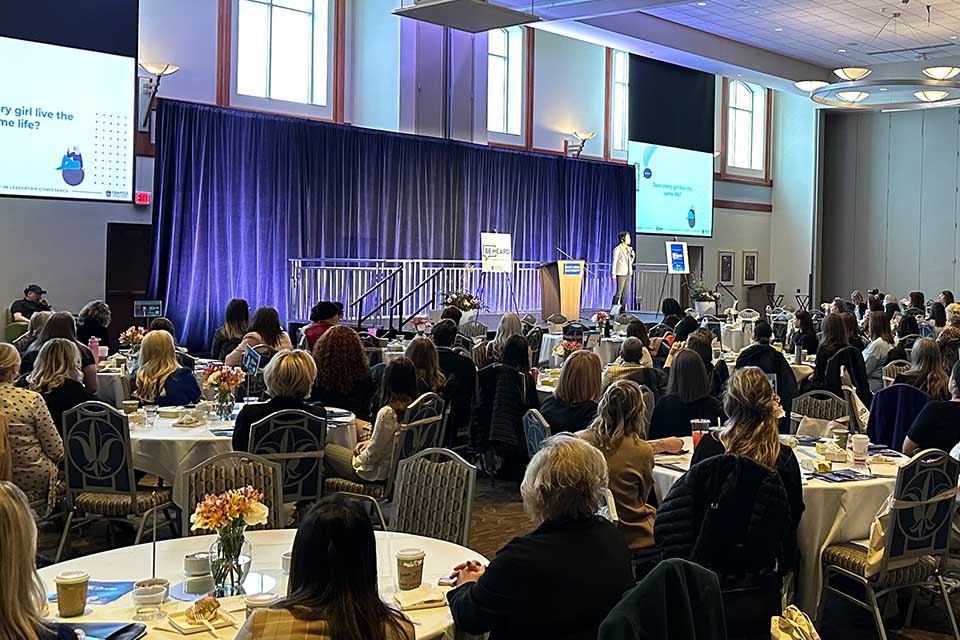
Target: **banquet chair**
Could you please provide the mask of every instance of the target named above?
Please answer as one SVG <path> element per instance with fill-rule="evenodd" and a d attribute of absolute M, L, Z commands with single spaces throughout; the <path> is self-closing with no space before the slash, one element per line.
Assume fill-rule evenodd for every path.
<path fill-rule="evenodd" d="M 903 589 L 911 589 L 911 599 L 906 614 L 905 627 L 910 627 L 916 594 L 914 587 L 936 586 L 943 598 L 954 637 L 960 639 L 960 634 L 941 572 L 946 566 L 952 530 L 952 522 L 960 463 L 943 451 L 929 448 L 914 455 L 908 463 L 899 468 L 892 496 L 889 525 L 885 527 L 883 553 L 878 572 L 867 578 L 868 558 L 867 549 L 859 544 L 849 543 L 830 545 L 823 552 L 823 590 L 818 607 L 817 620 L 822 624 L 827 595 L 833 593 L 873 613 L 880 640 L 887 638 L 878 600 L 885 595 Z M 836 575 L 856 582 L 864 589 L 866 597 L 863 601 L 830 583 Z"/>
<path fill-rule="evenodd" d="M 540 357 L 543 333 L 541 328 L 535 326 L 526 333 L 526 339 L 531 350 L 531 362 L 534 367 L 538 367 L 540 362 Z"/>
<path fill-rule="evenodd" d="M 899 374 L 904 373 L 912 367 L 911 363 L 905 360 L 895 360 L 884 366 L 882 371 L 882 375 L 884 382 L 884 386 L 888 386 L 893 383 L 893 382 Z"/>
<path fill-rule="evenodd" d="M 283 502 L 289 503 L 320 498 L 323 486 L 323 459 L 327 428 L 326 420 L 302 410 L 286 410 L 275 412 L 250 425 L 249 451 L 266 459 L 279 462 L 282 469 L 282 486 Z"/>
<path fill-rule="evenodd" d="M 388 530 L 385 517 L 378 501 L 372 497 L 367 495 L 348 492 L 340 491 L 328 495 L 350 501 L 355 502 L 361 506 L 367 514 L 375 530 L 386 531 Z"/>
<path fill-rule="evenodd" d="M 541 413 L 536 409 L 530 409 L 523 415 L 523 426 L 527 449 L 530 459 L 541 449 L 546 438 L 551 437 L 551 430 L 549 425 Z"/>
<path fill-rule="evenodd" d="M 620 313 L 614 320 L 615 325 L 620 325 L 627 326 L 631 321 L 638 320 L 637 316 L 629 313 Z"/>
<path fill-rule="evenodd" d="M 870 416 L 866 431 L 872 443 L 884 445 L 898 451 L 902 450 L 904 440 L 915 418 L 930 400 L 930 396 L 925 392 L 910 385 L 901 383 L 892 385 L 880 390 L 875 396 L 871 405 Z"/>
<path fill-rule="evenodd" d="M 158 511 L 163 513 L 162 525 L 168 526 L 175 536 L 177 522 L 173 512 L 174 506 L 170 489 L 160 489 L 150 492 L 137 490 L 131 448 L 128 416 L 109 405 L 98 401 L 87 401 L 63 413 L 65 491 L 67 516 L 54 562 L 59 562 L 72 529 L 94 521 L 127 522 L 132 518 L 139 523 L 134 544 L 139 544 L 144 534 L 144 527 L 152 515 L 155 519 Z M 112 538 L 112 524 L 108 524 L 110 533 Z"/>
<path fill-rule="evenodd" d="M 367 333 L 360 333 L 359 335 L 363 350 L 368 360 L 369 366 L 374 366 L 384 361 L 384 354 L 385 341 Z"/>
<path fill-rule="evenodd" d="M 428 448 L 405 459 L 398 465 L 391 531 L 424 536 L 466 546 L 469 540 L 469 526 L 476 480 L 476 468 L 454 452 L 443 448 Z"/>
<path fill-rule="evenodd" d="M 755 310 L 751 308 L 747 308 L 740 312 L 738 317 L 743 321 L 755 321 L 760 319 L 761 317 L 760 313 Z"/>
<path fill-rule="evenodd" d="M 649 331 L 649 336 L 652 338 L 665 338 L 669 335 L 673 335 L 673 329 L 668 325 L 661 322 L 652 327 Z"/>
<path fill-rule="evenodd" d="M 848 416 L 848 409 L 846 400 L 828 391 L 814 390 L 793 398 L 791 420 L 798 424 L 801 418 L 806 417 L 821 420 L 838 420 Z"/>
<path fill-rule="evenodd" d="M 4 332 L 3 341 L 8 342 L 12 342 L 28 331 L 29 323 L 27 322 L 14 321 L 10 310 L 13 303 L 13 301 L 4 308 Z"/>
<path fill-rule="evenodd" d="M 218 494 L 225 491 L 250 486 L 263 494 L 263 502 L 268 510 L 267 523 L 258 527 L 265 529 L 279 529 L 283 524 L 281 513 L 283 503 L 282 484 L 283 472 L 280 464 L 258 455 L 246 452 L 227 452 L 212 457 L 196 466 L 178 472 L 175 484 L 178 502 L 182 510 L 182 528 L 185 535 L 204 535 L 203 531 L 195 532 L 191 531 L 190 517 L 195 506 L 209 494 Z"/>
<path fill-rule="evenodd" d="M 454 346 L 461 348 L 469 352 L 473 350 L 475 344 L 474 340 L 459 333 L 455 337 Z"/>
<path fill-rule="evenodd" d="M 360 483 L 340 478 L 327 478 L 324 482 L 324 493 L 337 492 L 345 492 L 356 493 L 370 496 L 381 501 L 392 500 L 398 466 L 401 461 L 426 449 L 440 446 L 443 426 L 444 402 L 440 396 L 432 392 L 421 395 L 407 408 L 394 437 L 391 465 L 385 481 Z"/>
<path fill-rule="evenodd" d="M 459 328 L 459 333 L 464 336 L 471 338 L 481 337 L 486 339 L 489 331 L 488 327 L 479 321 L 474 320 L 462 324 Z"/>
<path fill-rule="evenodd" d="M 568 318 L 560 313 L 555 313 L 546 318 L 546 323 L 551 324 L 562 325 L 568 322 Z"/>
<path fill-rule="evenodd" d="M 535 316 L 529 313 L 527 313 L 521 318 L 521 322 L 527 332 L 537 326 L 537 320 Z"/>
<path fill-rule="evenodd" d="M 582 323 L 578 321 L 572 321 L 563 325 L 563 331 L 562 331 L 564 338 L 582 338 L 587 331 L 587 327 Z"/>
<path fill-rule="evenodd" d="M 846 402 L 848 415 L 849 416 L 848 423 L 851 433 L 865 433 L 869 419 L 869 409 L 860 401 L 855 389 L 852 385 L 845 384 L 842 388 L 844 398 Z"/>

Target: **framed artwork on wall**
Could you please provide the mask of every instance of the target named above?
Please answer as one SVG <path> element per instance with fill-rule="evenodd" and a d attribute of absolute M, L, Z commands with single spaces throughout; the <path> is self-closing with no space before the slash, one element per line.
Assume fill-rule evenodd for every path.
<path fill-rule="evenodd" d="M 742 273 L 743 277 L 742 284 L 745 286 L 758 284 L 758 251 L 743 251 L 743 260 Z"/>
<path fill-rule="evenodd" d="M 722 285 L 731 286 L 734 284 L 735 272 L 735 251 L 718 251 L 718 280 Z"/>

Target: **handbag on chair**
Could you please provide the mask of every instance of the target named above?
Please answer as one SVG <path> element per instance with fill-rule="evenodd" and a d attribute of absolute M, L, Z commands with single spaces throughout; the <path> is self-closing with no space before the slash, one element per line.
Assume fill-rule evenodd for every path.
<path fill-rule="evenodd" d="M 775 616 L 771 618 L 771 640 L 821 640 L 809 617 L 794 605 L 790 605 L 783 612 L 782 616 Z"/>

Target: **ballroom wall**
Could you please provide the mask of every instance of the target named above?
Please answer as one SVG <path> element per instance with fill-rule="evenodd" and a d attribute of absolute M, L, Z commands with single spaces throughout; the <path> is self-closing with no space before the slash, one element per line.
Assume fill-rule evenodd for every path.
<path fill-rule="evenodd" d="M 958 252 L 957 224 L 958 220 L 957 188 L 960 144 L 960 111 L 956 107 L 906 112 L 850 114 L 832 112 L 825 115 L 822 211 L 820 215 L 823 298 L 849 295 L 851 290 L 876 287 L 902 297 L 917 289 L 931 293 L 944 289 L 956 289 L 960 283 L 956 260 Z"/>

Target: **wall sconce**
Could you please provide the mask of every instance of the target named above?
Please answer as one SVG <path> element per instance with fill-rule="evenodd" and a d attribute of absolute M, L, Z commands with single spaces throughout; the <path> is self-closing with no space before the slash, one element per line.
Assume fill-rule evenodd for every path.
<path fill-rule="evenodd" d="M 574 131 L 570 133 L 578 141 L 572 144 L 566 143 L 566 149 L 567 155 L 570 155 L 575 158 L 579 158 L 583 150 L 585 143 L 596 136 L 596 132 L 582 132 Z"/>
<path fill-rule="evenodd" d="M 145 78 L 140 78 L 140 87 L 139 102 L 140 112 L 142 115 L 139 127 L 139 131 L 146 131 L 149 118 L 153 102 L 157 95 L 162 77 L 176 73 L 181 67 L 168 63 L 149 63 L 143 62 L 139 64 L 145 71 L 155 76 L 155 79 Z"/>

